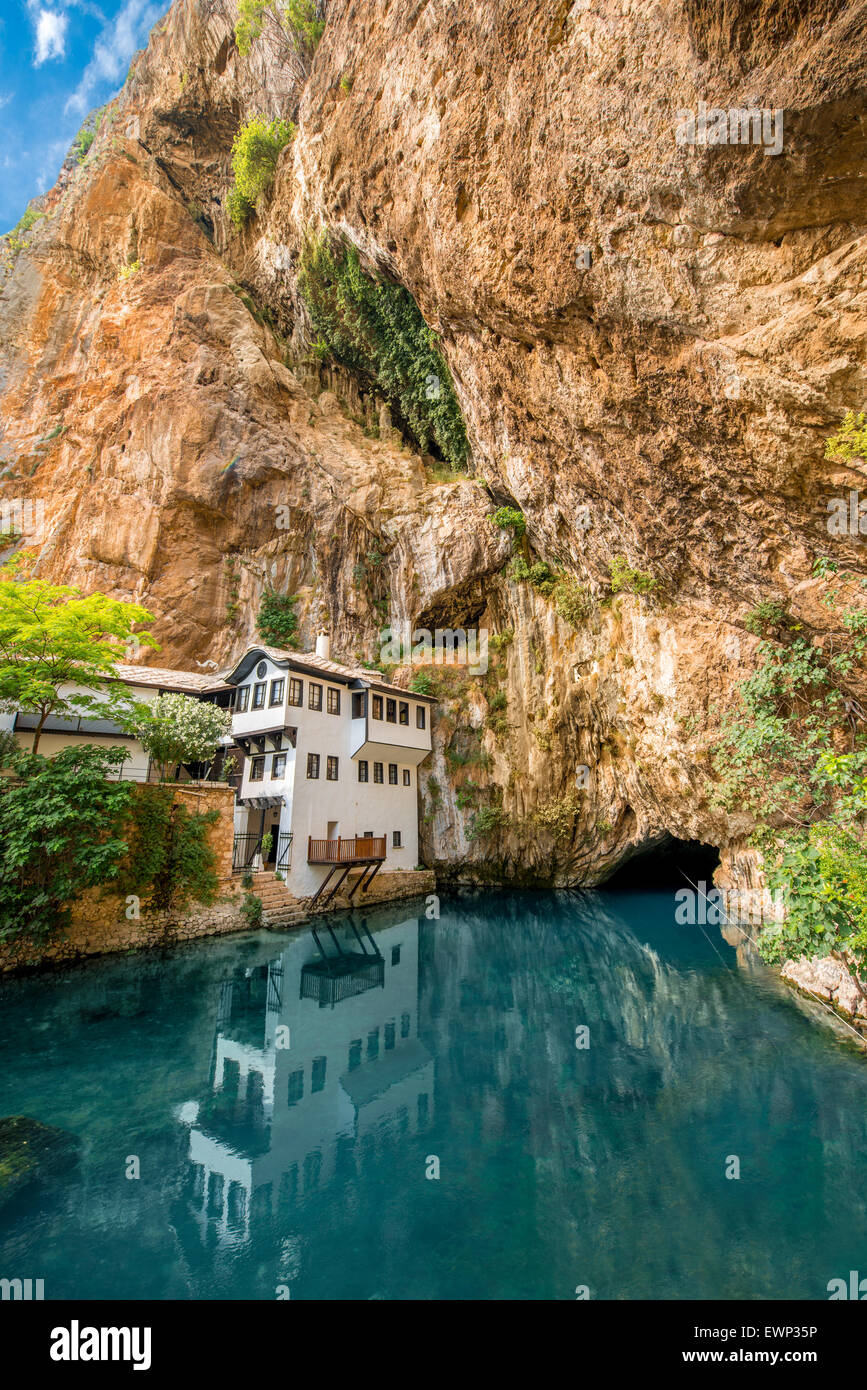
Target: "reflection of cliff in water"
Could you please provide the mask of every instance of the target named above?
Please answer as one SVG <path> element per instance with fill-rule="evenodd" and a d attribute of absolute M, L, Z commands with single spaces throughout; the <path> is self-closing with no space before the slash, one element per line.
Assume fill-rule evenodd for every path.
<path fill-rule="evenodd" d="M 768 971 L 759 1022 L 735 954 L 716 930 L 688 935 L 668 922 L 668 901 L 649 894 L 646 900 L 652 947 L 596 893 L 538 895 L 502 895 L 473 912 L 474 894 L 462 896 L 462 916 L 423 938 L 421 1018 L 438 1065 L 438 1130 L 463 1129 L 462 1146 L 468 1151 L 497 1147 L 508 1169 L 507 1150 L 527 1148 L 537 1203 L 531 1238 L 540 1240 L 539 1257 L 606 1297 L 684 1296 L 681 1273 L 696 1267 L 695 1297 L 765 1297 L 780 1276 L 770 1253 L 793 1226 L 792 1181 L 796 1182 L 800 1217 L 808 1208 L 815 1223 L 846 1224 L 845 1203 L 860 1230 L 867 1225 L 864 1185 L 858 1179 L 867 1142 L 863 1063 L 852 1057 L 850 1093 L 828 1091 L 817 1055 L 840 1069 L 840 1049 L 825 1036 L 797 1026 L 791 999 Z M 786 1276 L 794 1297 L 825 1296 L 814 1244 L 792 1240 Z M 739 1155 L 743 1176 L 736 1182 L 723 1176 L 728 1155 Z M 478 1056 L 490 1056 L 491 1066 L 467 1077 L 464 1066 Z M 622 1285 L 622 1271 L 632 1265 L 642 1292 Z M 589 1026 L 590 1047 L 576 1050 L 575 1028 Z M 738 1269 L 751 1270 L 749 1287 L 731 1273 L 733 1245 Z M 471 1086 L 473 1104 L 449 1105 Z M 701 1212 L 700 1225 L 684 1215 Z"/>

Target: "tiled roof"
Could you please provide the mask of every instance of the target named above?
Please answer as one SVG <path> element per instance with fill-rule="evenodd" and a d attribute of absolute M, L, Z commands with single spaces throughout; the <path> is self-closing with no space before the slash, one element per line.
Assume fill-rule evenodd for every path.
<path fill-rule="evenodd" d="M 433 696 L 425 696 L 396 685 L 384 681 L 376 670 L 360 666 L 348 666 L 323 657 L 315 653 L 305 653 L 295 650 L 285 650 L 268 647 L 263 644 L 247 650 L 260 650 L 273 660 L 316 670 L 326 677 L 330 675 L 343 679 L 362 680 L 375 689 L 423 700 L 435 702 Z M 243 658 L 220 674 L 224 678 Z"/>
<path fill-rule="evenodd" d="M 285 650 L 258 644 L 251 647 L 230 665 L 219 671 L 203 672 L 179 671 L 153 667 L 118 664 L 116 668 L 119 678 L 128 683 L 182 691 L 189 690 L 210 693 L 226 688 L 228 678 L 250 652 L 261 652 L 276 662 L 284 663 L 293 669 L 315 670 L 325 678 L 330 676 L 346 681 L 361 680 L 375 690 L 435 703 L 434 697 L 417 693 L 384 681 L 377 671 L 357 665 L 349 666 L 321 656 L 314 652 L 306 653 L 295 650 Z"/>
<path fill-rule="evenodd" d="M 115 668 L 119 678 L 126 683 L 175 690 L 214 691 L 226 685 L 219 672 L 193 672 L 118 663 Z"/>

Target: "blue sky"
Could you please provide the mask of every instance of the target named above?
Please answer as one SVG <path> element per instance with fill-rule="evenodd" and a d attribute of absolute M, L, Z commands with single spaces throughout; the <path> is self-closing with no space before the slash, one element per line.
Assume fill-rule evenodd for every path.
<path fill-rule="evenodd" d="M 145 46 L 150 28 L 169 7 L 169 0 L 0 0 L 0 234 L 16 223 L 31 197 L 52 187 L 65 154 L 86 114 L 115 94 L 124 81 L 133 52 Z"/>

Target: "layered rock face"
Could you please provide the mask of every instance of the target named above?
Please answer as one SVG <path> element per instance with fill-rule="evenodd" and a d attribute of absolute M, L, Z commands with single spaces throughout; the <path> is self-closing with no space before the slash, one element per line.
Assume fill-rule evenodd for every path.
<path fill-rule="evenodd" d="M 750 880 L 749 819 L 713 809 L 708 758 L 719 716 L 750 667 L 756 643 L 743 618 L 759 600 L 790 601 L 793 618 L 824 639 L 832 622 L 811 569 L 818 554 L 864 571 L 859 534 L 828 538 L 828 501 L 860 488 L 862 469 L 824 462 L 824 441 L 845 411 L 865 405 L 865 0 L 800 4 L 793 0 L 523 0 L 332 0 L 309 73 L 269 29 L 245 58 L 235 44 L 233 5 L 179 0 L 153 33 L 82 167 L 70 163 L 24 248 L 13 257 L 0 299 L 2 498 L 37 498 L 46 506 L 38 573 L 143 602 L 154 613 L 160 665 L 221 664 L 251 640 L 263 588 L 298 594 L 303 647 L 327 623 L 334 654 L 376 656 L 382 622 L 485 629 L 503 637 L 483 678 L 450 670 L 423 807 L 426 857 L 444 873 L 563 884 L 599 882 L 631 855 L 673 836 L 721 846 L 730 882 Z M 370 267 L 406 285 L 440 338 L 468 427 L 472 474 L 448 479 L 401 437 L 375 393 L 342 371 L 314 364 L 296 277 L 305 234 L 324 227 L 343 234 Z M 270 198 L 240 235 L 226 219 L 231 139 L 252 113 L 296 119 Z M 529 556 L 577 577 L 591 601 L 567 620 L 538 588 L 505 575 L 511 540 L 488 519 L 503 504 L 524 512 Z M 652 595 L 610 594 L 609 564 L 617 555 L 658 581 Z M 695 143 L 703 104 L 726 113 L 726 143 Z"/>

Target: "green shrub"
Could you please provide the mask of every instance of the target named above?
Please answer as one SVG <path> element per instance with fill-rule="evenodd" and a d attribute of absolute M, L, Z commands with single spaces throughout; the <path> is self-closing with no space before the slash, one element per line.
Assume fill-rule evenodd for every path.
<path fill-rule="evenodd" d="M 826 441 L 825 458 L 832 461 L 847 462 L 854 458 L 867 458 L 867 415 L 849 410 L 845 414 L 839 430 Z"/>
<path fill-rule="evenodd" d="M 234 138 L 231 157 L 234 185 L 227 198 L 227 211 L 235 226 L 242 226 L 254 212 L 258 199 L 271 187 L 280 153 L 294 136 L 296 128 L 293 122 L 277 118 L 269 122 L 262 116 L 254 116 L 239 129 Z"/>
<path fill-rule="evenodd" d="M 611 587 L 613 593 L 624 591 L 639 595 L 645 595 L 650 593 L 658 587 L 658 581 L 650 573 L 631 568 L 625 555 L 617 555 L 609 563 L 609 567 Z"/>
<path fill-rule="evenodd" d="M 252 892 L 246 892 L 242 901 L 240 911 L 247 928 L 254 929 L 261 927 L 263 919 L 263 906 L 262 899 Z"/>
<path fill-rule="evenodd" d="M 307 240 L 302 252 L 298 284 L 323 356 L 328 355 L 385 394 L 394 413 L 420 450 L 435 453 L 455 470 L 464 468 L 470 452 L 464 423 L 446 362 L 439 348 L 437 337 L 425 322 L 409 290 L 383 278 L 375 279 L 361 267 L 356 249 L 325 234 Z"/>
<path fill-rule="evenodd" d="M 509 820 L 501 808 L 497 807 L 483 807 L 476 811 L 471 818 L 465 835 L 470 842 L 491 835 L 506 825 Z"/>
<path fill-rule="evenodd" d="M 127 755 L 125 749 L 68 746 L 51 759 L 4 746 L 2 762 L 13 773 L 13 779 L 0 779 L 0 938 L 40 938 L 67 924 L 70 906 L 87 889 L 114 881 L 127 848 L 123 829 L 132 793 L 131 784 L 107 778 L 116 778 Z"/>
<path fill-rule="evenodd" d="M 776 629 L 782 625 L 786 617 L 786 608 L 772 601 L 764 601 L 755 606 L 744 619 L 744 625 L 747 630 L 755 635 L 763 635 L 769 630 Z"/>
<path fill-rule="evenodd" d="M 511 530 L 516 539 L 523 537 L 526 532 L 526 520 L 520 509 L 504 506 L 497 509 L 490 517 L 492 524 L 498 528 Z"/>
<path fill-rule="evenodd" d="M 73 143 L 73 147 L 77 161 L 80 165 L 84 162 L 96 137 L 96 131 L 91 129 L 82 129 L 78 133 Z"/>
<path fill-rule="evenodd" d="M 423 670 L 419 670 L 414 674 L 409 687 L 410 691 L 418 694 L 427 695 L 433 695 L 435 692 L 435 684 L 433 676 L 430 672 Z"/>
<path fill-rule="evenodd" d="M 828 607 L 838 610 L 839 626 L 832 646 L 820 649 L 798 631 L 798 626 L 784 621 L 776 627 L 776 637 L 759 642 L 757 669 L 739 685 L 739 701 L 724 714 L 712 762 L 717 779 L 713 799 L 724 808 L 753 815 L 757 829 L 753 840 L 762 851 L 769 887 L 784 898 L 786 922 L 763 927 L 758 939 L 763 958 L 771 962 L 802 954 L 854 959 L 861 968 L 867 963 L 867 734 L 850 692 L 849 677 L 859 677 L 867 651 L 867 608 L 840 609 L 838 595 L 830 595 Z"/>
<path fill-rule="evenodd" d="M 146 786 L 132 799 L 128 828 L 129 854 L 119 876 L 118 890 L 122 895 L 135 893 L 147 897 L 146 906 L 154 910 L 183 910 L 192 902 L 211 904 L 216 897 L 219 885 L 216 869 L 216 857 L 208 836 L 209 828 L 220 819 L 216 808 L 206 812 L 192 812 L 176 801 L 170 787 Z"/>
<path fill-rule="evenodd" d="M 262 599 L 257 620 L 257 633 L 267 645 L 280 648 L 297 647 L 298 643 L 297 633 L 298 619 L 294 609 L 298 601 L 297 597 L 266 591 Z"/>
<path fill-rule="evenodd" d="M 571 576 L 564 576 L 559 579 L 553 591 L 554 605 L 558 615 L 573 626 L 578 627 L 587 617 L 590 611 L 590 596 L 586 588 Z"/>

